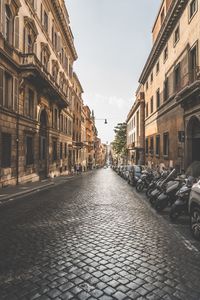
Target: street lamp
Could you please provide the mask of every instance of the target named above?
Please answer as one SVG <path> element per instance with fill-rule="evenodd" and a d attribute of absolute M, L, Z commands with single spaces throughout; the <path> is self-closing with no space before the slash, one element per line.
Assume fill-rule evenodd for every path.
<path fill-rule="evenodd" d="M 98 120 L 104 120 L 104 124 L 108 124 L 108 123 L 107 119 L 96 119 L 95 117 L 95 121 Z"/>

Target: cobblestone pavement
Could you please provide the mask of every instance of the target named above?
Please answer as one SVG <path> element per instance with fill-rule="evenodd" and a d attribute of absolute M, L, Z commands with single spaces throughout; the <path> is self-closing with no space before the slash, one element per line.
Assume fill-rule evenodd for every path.
<path fill-rule="evenodd" d="M 175 234 L 172 226 L 166 226 L 166 221 L 154 214 L 145 201 L 138 197 L 133 188 L 129 186 L 110 169 L 97 171 L 46 191 L 29 196 L 0 209 L 0 299 L 19 300 L 32 299 L 84 299 L 118 300 L 127 299 L 163 299 L 200 300 L 200 253 L 185 246 L 181 238 Z"/>

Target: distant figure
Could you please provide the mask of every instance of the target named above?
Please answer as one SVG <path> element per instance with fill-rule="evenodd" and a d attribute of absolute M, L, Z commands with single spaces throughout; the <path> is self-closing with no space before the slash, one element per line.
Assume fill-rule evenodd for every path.
<path fill-rule="evenodd" d="M 82 173 L 82 166 L 83 165 L 79 164 L 79 172 Z"/>

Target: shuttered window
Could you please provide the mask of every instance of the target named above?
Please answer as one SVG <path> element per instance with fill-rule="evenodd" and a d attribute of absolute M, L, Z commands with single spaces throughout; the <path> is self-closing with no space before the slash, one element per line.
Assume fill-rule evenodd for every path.
<path fill-rule="evenodd" d="M 3 92 L 4 78 L 4 71 L 1 67 L 0 70 L 0 105 L 3 106 Z"/>
<path fill-rule="evenodd" d="M 33 137 L 31 136 L 27 136 L 26 139 L 26 165 L 30 165 L 34 163 L 34 152 Z"/>
<path fill-rule="evenodd" d="M 2 133 L 1 138 L 1 143 L 2 147 L 1 152 L 1 164 L 2 168 L 7 168 L 11 166 L 11 140 L 12 142 L 11 134 L 6 133 Z"/>
<path fill-rule="evenodd" d="M 19 18 L 20 17 L 16 16 L 14 22 L 14 47 L 17 49 L 19 49 Z"/>

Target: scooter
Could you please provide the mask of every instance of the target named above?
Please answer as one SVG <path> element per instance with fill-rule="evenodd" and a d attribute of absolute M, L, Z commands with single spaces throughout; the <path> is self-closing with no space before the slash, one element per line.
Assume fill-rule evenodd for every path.
<path fill-rule="evenodd" d="M 169 175 L 167 171 L 163 172 L 162 176 L 162 180 L 158 180 L 158 181 L 155 188 L 151 193 L 149 199 L 150 202 L 152 206 L 155 206 L 156 201 L 160 194 L 161 195 L 166 190 L 166 186 L 170 179 L 173 178 L 176 172 L 176 170 L 174 169 L 169 173 Z"/>
<path fill-rule="evenodd" d="M 191 189 L 195 181 L 193 177 L 191 175 L 186 181 L 186 183 L 176 194 L 177 199 L 176 200 L 174 204 L 172 206 L 170 212 L 170 219 L 173 221 L 177 220 L 179 216 L 188 214 L 188 205 Z"/>
<path fill-rule="evenodd" d="M 142 175 L 141 174 L 141 178 L 137 181 L 136 188 L 136 189 L 138 192 L 142 192 L 145 189 L 147 189 L 149 185 L 152 181 L 154 177 L 153 173 L 151 172 L 144 171 Z"/>

